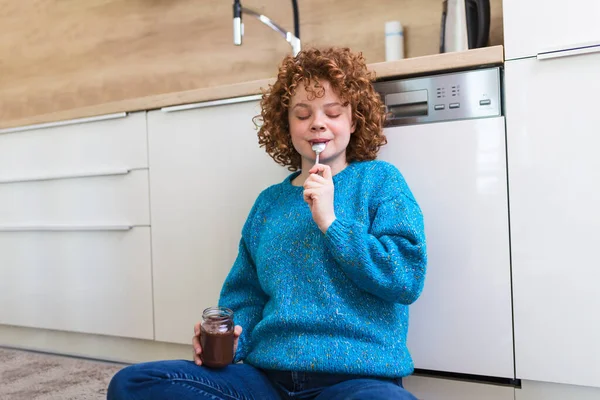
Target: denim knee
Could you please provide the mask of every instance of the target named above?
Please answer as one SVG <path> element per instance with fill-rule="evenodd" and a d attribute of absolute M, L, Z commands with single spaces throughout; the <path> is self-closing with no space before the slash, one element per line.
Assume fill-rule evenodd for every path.
<path fill-rule="evenodd" d="M 144 363 L 129 366 L 117 372 L 110 382 L 107 396 L 107 400 L 147 400 L 166 399 L 189 400 L 233 398 L 257 398 L 264 400 L 278 398 L 277 394 L 266 377 L 260 372 L 248 364 L 231 365 L 226 368 L 213 370 L 205 367 L 200 367 L 188 360 L 167 360 Z"/>
<path fill-rule="evenodd" d="M 116 373 L 111 380 L 108 387 L 107 400 L 128 400 L 132 398 L 130 392 L 132 387 L 137 383 L 141 383 L 149 378 L 148 374 L 144 369 L 144 364 L 137 364 L 135 365 L 127 366 Z"/>

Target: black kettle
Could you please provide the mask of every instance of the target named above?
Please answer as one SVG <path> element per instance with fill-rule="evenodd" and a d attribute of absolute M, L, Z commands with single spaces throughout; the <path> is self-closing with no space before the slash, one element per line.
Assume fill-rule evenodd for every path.
<path fill-rule="evenodd" d="M 489 0 L 444 0 L 443 5 L 440 46 L 440 53 L 458 51 L 462 51 L 486 46 L 489 40 L 490 24 L 490 4 Z"/>

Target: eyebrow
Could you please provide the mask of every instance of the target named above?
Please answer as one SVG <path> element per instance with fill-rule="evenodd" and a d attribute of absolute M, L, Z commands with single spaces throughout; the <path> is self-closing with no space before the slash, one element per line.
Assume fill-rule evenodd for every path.
<path fill-rule="evenodd" d="M 331 102 L 333 103 L 328 103 L 323 106 L 327 108 L 329 107 L 338 106 L 343 107 L 343 105 L 341 103 L 337 102 Z M 303 103 L 298 103 L 292 107 L 292 110 L 298 107 L 305 108 L 309 108 L 311 107 L 307 104 Z"/>

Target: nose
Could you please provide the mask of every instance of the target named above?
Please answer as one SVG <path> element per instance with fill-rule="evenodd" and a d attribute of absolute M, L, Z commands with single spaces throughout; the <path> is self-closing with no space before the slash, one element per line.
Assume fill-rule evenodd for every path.
<path fill-rule="evenodd" d="M 313 132 L 323 132 L 326 130 L 325 125 L 321 122 L 319 120 L 315 119 L 312 124 L 310 130 Z"/>

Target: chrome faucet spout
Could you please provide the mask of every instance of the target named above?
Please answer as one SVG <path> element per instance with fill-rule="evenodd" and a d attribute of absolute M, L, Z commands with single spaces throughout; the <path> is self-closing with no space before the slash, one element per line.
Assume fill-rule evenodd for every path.
<path fill-rule="evenodd" d="M 234 45 L 242 45 L 242 38 L 244 34 L 244 28 L 242 20 L 242 15 L 245 13 L 254 17 L 281 35 L 289 43 L 292 48 L 293 54 L 295 56 L 301 51 L 301 42 L 299 36 L 299 21 L 296 0 L 293 0 L 294 12 L 295 34 L 283 28 L 268 17 L 253 10 L 242 6 L 240 0 L 234 0 L 233 7 L 233 12 L 234 16 L 233 23 Z"/>

